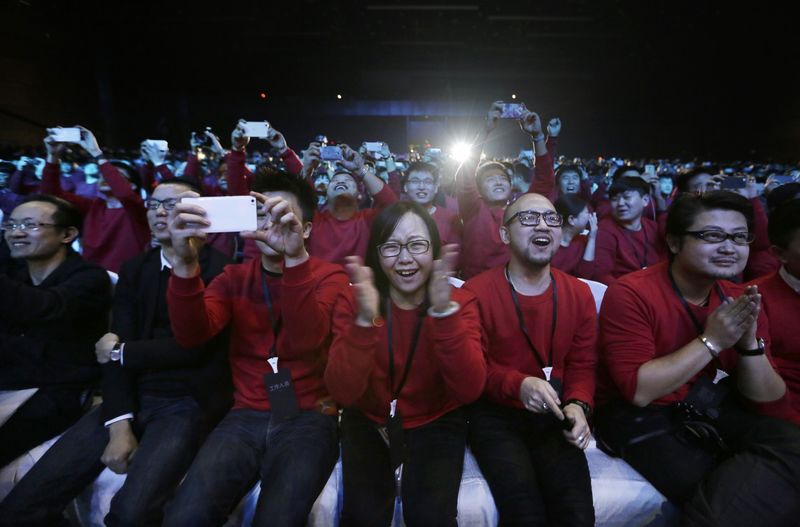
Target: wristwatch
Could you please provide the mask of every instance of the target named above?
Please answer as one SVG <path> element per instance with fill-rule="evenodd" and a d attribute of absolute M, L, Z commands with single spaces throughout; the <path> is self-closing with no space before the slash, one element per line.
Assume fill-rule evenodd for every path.
<path fill-rule="evenodd" d="M 110 361 L 119 362 L 121 358 L 121 354 L 123 343 L 117 342 L 113 347 L 110 352 Z"/>
<path fill-rule="evenodd" d="M 592 414 L 592 409 L 588 404 L 583 401 L 576 399 L 570 399 L 565 402 L 564 407 L 570 404 L 574 404 L 582 408 L 585 415 L 586 419 L 590 418 Z"/>
<path fill-rule="evenodd" d="M 765 354 L 765 342 L 763 338 L 756 338 L 757 346 L 755 349 L 744 350 L 736 349 L 737 353 L 741 356 L 757 356 Z"/>

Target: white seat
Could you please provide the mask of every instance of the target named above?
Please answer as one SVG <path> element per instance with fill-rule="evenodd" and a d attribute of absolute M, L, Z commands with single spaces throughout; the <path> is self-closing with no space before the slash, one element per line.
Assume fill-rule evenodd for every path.
<path fill-rule="evenodd" d="M 594 298 L 597 312 L 599 313 L 601 305 L 603 298 L 608 286 L 602 283 L 587 279 L 579 278 L 580 280 L 588 285 Z"/>

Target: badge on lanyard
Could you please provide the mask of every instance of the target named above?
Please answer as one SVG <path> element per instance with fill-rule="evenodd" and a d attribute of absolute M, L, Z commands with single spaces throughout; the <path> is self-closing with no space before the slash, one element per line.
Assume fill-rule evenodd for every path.
<path fill-rule="evenodd" d="M 264 379 L 267 395 L 271 408 L 271 419 L 275 422 L 282 422 L 291 418 L 299 413 L 299 408 L 291 377 L 291 373 L 289 369 L 278 369 L 278 357 L 270 357 L 268 361 L 272 369 L 272 373 L 268 373 L 264 375 Z"/>

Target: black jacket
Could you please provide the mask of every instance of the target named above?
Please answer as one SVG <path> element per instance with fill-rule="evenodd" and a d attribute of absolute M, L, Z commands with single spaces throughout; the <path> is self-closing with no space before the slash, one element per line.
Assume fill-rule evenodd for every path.
<path fill-rule="evenodd" d="M 38 286 L 33 285 L 25 265 L 0 265 L 0 389 L 4 390 L 37 387 L 88 387 L 97 380 L 99 372 L 94 351 L 95 342 L 106 332 L 111 301 L 111 282 L 105 270 L 82 259 L 80 255 L 70 250 L 65 260 Z"/>
<path fill-rule="evenodd" d="M 152 338 L 153 325 L 159 298 L 159 276 L 161 272 L 161 248 L 154 248 L 128 261 L 122 266 L 115 291 L 112 320 L 112 331 L 125 343 L 122 366 L 116 362 L 110 362 L 103 366 L 103 419 L 106 421 L 128 413 L 135 413 L 140 392 L 139 387 L 150 376 L 157 375 L 162 379 L 174 375 L 176 383 L 187 384 L 191 394 L 205 410 L 208 418 L 213 421 L 223 414 L 232 404 L 232 389 L 227 354 L 227 331 L 202 346 L 188 349 L 179 346 L 171 335 Z M 204 246 L 200 253 L 201 278 L 207 285 L 230 262 L 223 254 L 208 246 Z M 164 289 L 160 302 L 166 302 L 166 293 Z"/>

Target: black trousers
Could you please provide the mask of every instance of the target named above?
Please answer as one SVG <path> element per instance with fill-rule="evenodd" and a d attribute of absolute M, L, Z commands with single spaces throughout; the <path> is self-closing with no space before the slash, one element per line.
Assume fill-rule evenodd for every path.
<path fill-rule="evenodd" d="M 585 454 L 565 440 L 557 420 L 550 414 L 537 415 L 526 410 L 506 407 L 482 399 L 470 407 L 469 428 L 470 446 L 489 485 L 499 513 L 499 524 L 505 526 L 593 526 L 595 521 L 590 474 Z"/>
<path fill-rule="evenodd" d="M 84 390 L 72 388 L 41 388 L 12 415 L 0 428 L 0 467 L 3 467 L 24 453 L 47 440 L 52 438 L 63 432 L 79 419 L 83 413 L 81 400 Z"/>
<path fill-rule="evenodd" d="M 456 526 L 458 494 L 462 475 L 466 438 L 466 420 L 464 410 L 457 409 L 432 422 L 405 432 L 407 455 L 402 477 L 402 500 L 404 521 L 407 526 Z M 377 429 L 378 425 L 354 409 L 346 409 L 342 414 L 341 431 L 344 502 L 341 521 L 341 526 L 389 526 L 392 520 L 395 500 L 395 483 L 387 446 Z"/>
<path fill-rule="evenodd" d="M 683 525 L 766 526 L 797 525 L 800 517 L 800 428 L 786 422 L 752 413 L 734 399 L 722 404 L 719 417 L 713 425 L 725 445 L 723 449 L 714 441 L 701 440 L 685 428 L 675 425 L 676 419 L 666 414 L 675 410 L 668 408 L 638 408 L 620 401 L 599 408 L 596 417 L 596 434 L 599 442 L 605 442 L 665 496 L 683 509 Z M 672 423 L 672 430 L 659 432 L 655 423 Z M 629 445 L 642 433 L 649 434 L 647 438 Z"/>

